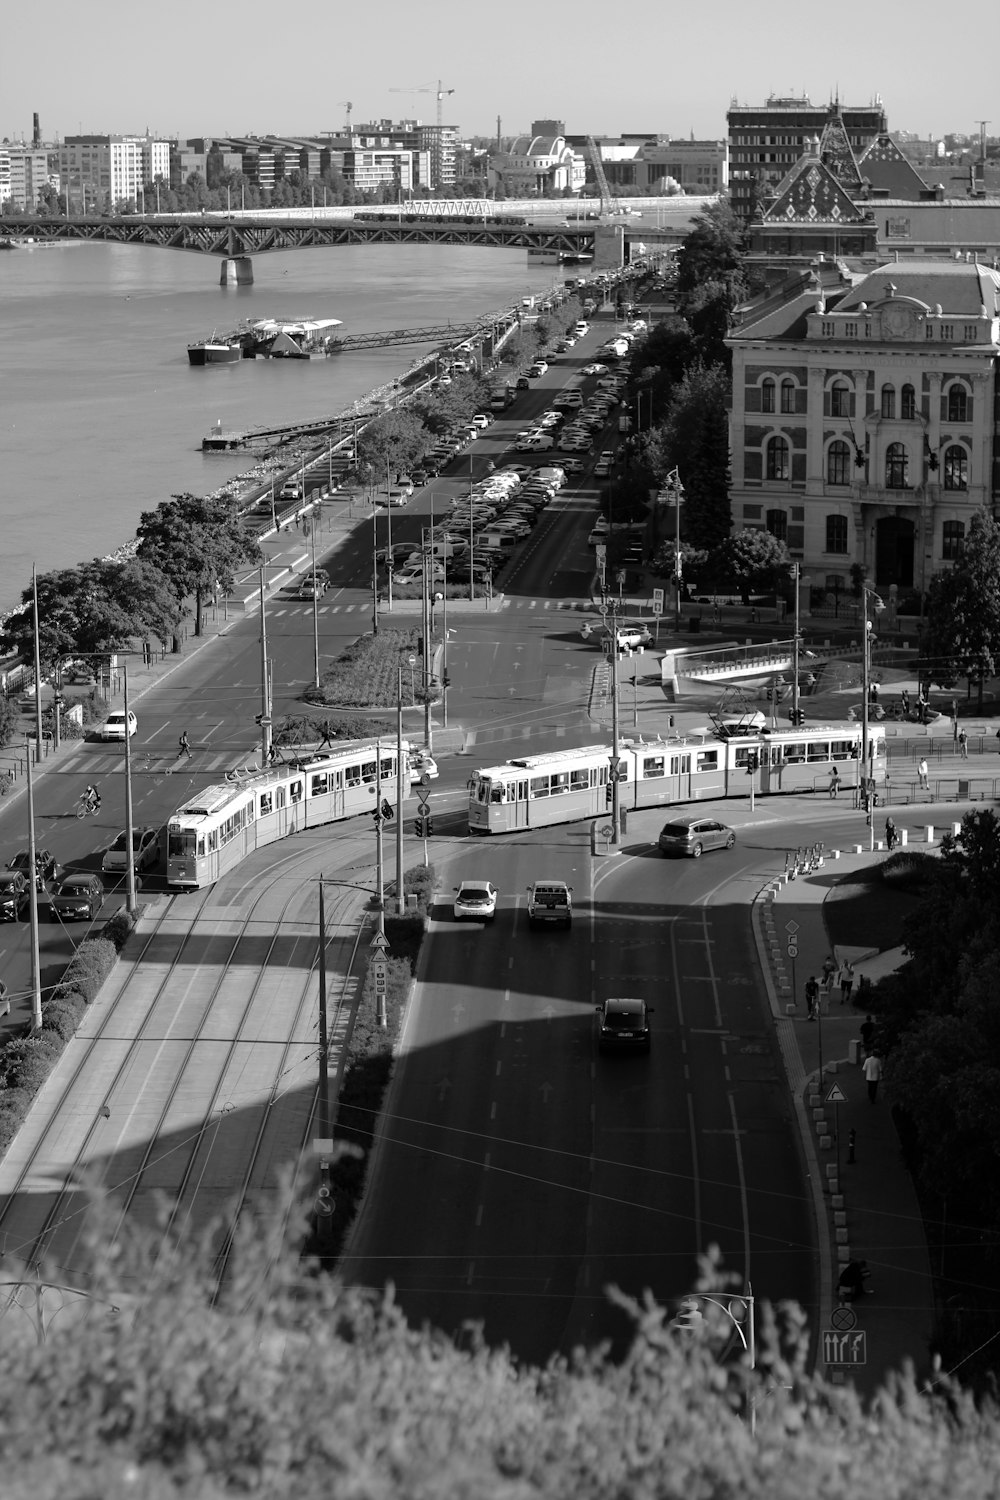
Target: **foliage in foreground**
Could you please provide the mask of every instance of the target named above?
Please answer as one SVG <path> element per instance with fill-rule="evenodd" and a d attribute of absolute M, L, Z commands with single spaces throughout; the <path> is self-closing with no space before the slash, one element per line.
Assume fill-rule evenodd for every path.
<path fill-rule="evenodd" d="M 794 1308 L 763 1317 L 756 1385 L 743 1365 L 715 1362 L 724 1328 L 706 1316 L 704 1333 L 681 1337 L 656 1305 L 623 1304 L 636 1323 L 634 1342 L 619 1366 L 595 1355 L 534 1369 L 481 1345 L 459 1349 L 441 1335 L 410 1330 L 391 1295 L 346 1289 L 334 1278 L 308 1275 L 265 1224 L 240 1234 L 221 1295 L 214 1279 L 211 1235 L 199 1246 L 175 1247 L 166 1238 L 166 1218 L 154 1230 L 119 1224 L 112 1205 L 96 1201 L 74 1253 L 75 1280 L 92 1294 L 86 1323 L 63 1312 L 38 1343 L 33 1320 L 8 1310 L 0 1350 L 5 1495 L 11 1500 L 64 1500 L 65 1495 L 196 1497 L 200 1500 L 251 1492 L 269 1497 L 440 1500 L 614 1500 L 691 1500 L 695 1497 L 850 1500 L 982 1500 L 995 1493 L 1000 1427 L 994 1405 L 978 1409 L 954 1387 L 923 1395 L 908 1374 L 895 1379 L 868 1412 L 848 1388 L 830 1388 L 804 1374 L 804 1331 Z M 748 1395 L 757 1401 L 757 1437 L 752 1438 L 743 1416 Z M 707 1261 L 701 1288 L 719 1287 Z"/>

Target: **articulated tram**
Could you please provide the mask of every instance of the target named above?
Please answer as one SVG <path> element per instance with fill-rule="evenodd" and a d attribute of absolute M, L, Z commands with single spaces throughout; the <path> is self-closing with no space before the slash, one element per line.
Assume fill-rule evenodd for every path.
<path fill-rule="evenodd" d="M 193 792 L 187 802 L 170 817 L 167 827 L 167 884 L 178 889 L 208 886 L 258 848 L 303 830 L 377 810 L 379 796 L 395 810 L 397 783 L 397 757 L 395 741 L 350 741 L 322 753 L 314 752 L 302 758 Z M 410 795 L 412 777 L 409 742 L 403 741 L 400 773 L 403 797 Z"/>
<path fill-rule="evenodd" d="M 628 811 L 728 797 L 748 797 L 752 785 L 757 795 L 828 790 L 836 767 L 845 791 L 857 782 L 862 728 L 856 724 L 780 729 L 719 725 L 714 735 L 678 737 L 647 743 L 640 738 L 619 741 L 619 806 Z M 601 744 L 520 758 L 474 772 L 469 783 L 469 830 L 474 833 L 498 833 L 605 815 L 611 803 L 611 746 Z M 881 727 L 869 728 L 869 776 L 877 785 L 885 779 L 885 736 Z"/>

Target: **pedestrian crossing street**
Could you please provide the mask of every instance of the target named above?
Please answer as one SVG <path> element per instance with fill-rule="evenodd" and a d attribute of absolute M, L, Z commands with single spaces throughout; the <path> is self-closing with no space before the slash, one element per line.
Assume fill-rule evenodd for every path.
<path fill-rule="evenodd" d="M 225 772 L 259 764 L 259 747 L 252 747 L 244 751 L 232 747 L 200 750 L 194 736 L 191 745 L 192 755 L 179 758 L 175 751 L 149 752 L 134 750 L 131 759 L 131 773 L 134 778 L 148 776 L 158 777 L 176 774 L 185 778 L 195 775 L 201 776 L 218 772 L 221 781 Z M 116 753 L 111 750 L 95 750 L 85 755 L 86 774 L 99 775 L 121 773 L 124 759 L 120 749 Z"/>
<path fill-rule="evenodd" d="M 514 598 L 506 595 L 500 605 L 504 610 L 531 613 L 568 611 L 575 612 L 593 607 L 590 600 L 581 601 L 577 599 L 556 600 L 541 598 Z M 371 599 L 362 601 L 339 603 L 320 603 L 318 610 L 319 616 L 357 613 L 370 618 L 372 608 Z M 275 619 L 287 615 L 295 615 L 306 611 L 311 615 L 313 611 L 313 601 L 288 601 L 268 606 L 268 619 Z M 415 608 L 419 607 L 420 599 L 415 598 L 399 601 L 401 605 L 411 605 Z"/>

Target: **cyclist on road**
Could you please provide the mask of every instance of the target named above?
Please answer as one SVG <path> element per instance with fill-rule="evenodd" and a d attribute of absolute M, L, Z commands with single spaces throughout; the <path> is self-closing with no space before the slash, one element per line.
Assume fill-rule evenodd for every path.
<path fill-rule="evenodd" d="M 88 811 L 95 814 L 100 811 L 101 803 L 101 796 L 98 790 L 92 784 L 88 784 L 84 793 L 84 798 Z"/>

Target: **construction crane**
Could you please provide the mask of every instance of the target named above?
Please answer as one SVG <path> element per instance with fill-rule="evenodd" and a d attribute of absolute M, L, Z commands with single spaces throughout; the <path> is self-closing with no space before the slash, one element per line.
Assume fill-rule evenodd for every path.
<path fill-rule="evenodd" d="M 599 148 L 594 138 L 588 135 L 586 139 L 587 149 L 593 169 L 600 201 L 600 210 L 602 214 L 610 213 L 615 205 L 603 166 Z"/>
<path fill-rule="evenodd" d="M 433 187 L 440 188 L 443 176 L 444 145 L 443 140 L 443 100 L 446 95 L 453 95 L 455 89 L 444 89 L 439 78 L 434 89 L 434 79 L 423 85 L 389 89 L 388 92 L 408 94 L 412 97 L 418 93 L 436 93 L 436 129 L 435 148 L 432 153 L 432 169 L 434 178 Z"/>
<path fill-rule="evenodd" d="M 350 138 L 351 130 L 351 114 L 353 107 L 352 101 L 338 101 L 338 103 L 344 106 L 346 110 L 346 134 Z"/>

